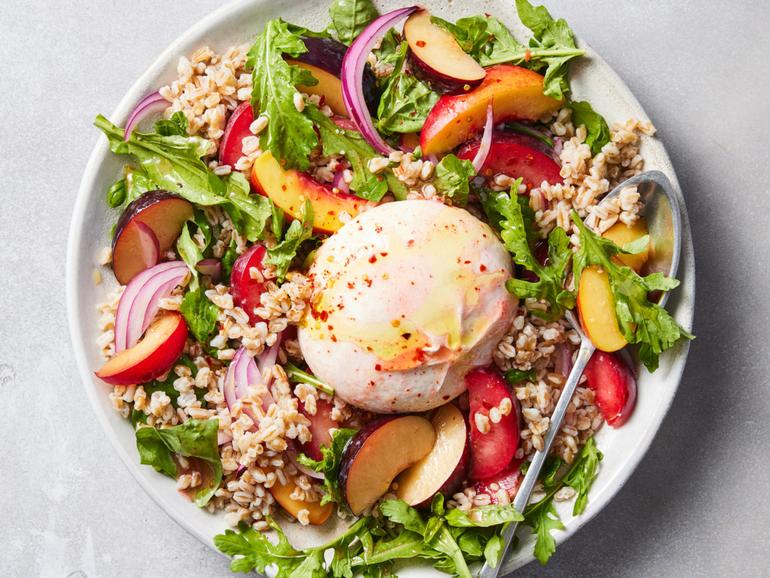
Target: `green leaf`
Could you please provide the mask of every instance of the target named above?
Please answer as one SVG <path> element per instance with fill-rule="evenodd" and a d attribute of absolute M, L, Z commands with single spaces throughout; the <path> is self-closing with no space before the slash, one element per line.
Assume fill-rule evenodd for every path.
<path fill-rule="evenodd" d="M 229 279 L 232 271 L 233 265 L 238 256 L 236 239 L 233 235 L 228 246 L 221 260 L 223 278 Z"/>
<path fill-rule="evenodd" d="M 554 20 L 548 11 L 544 6 L 535 7 L 527 0 L 516 0 L 516 5 L 519 17 L 523 24 L 534 33 L 529 43 L 530 50 L 529 65 L 535 58 L 535 65 L 540 72 L 544 71 L 544 94 L 556 98 L 563 98 L 570 90 L 568 75 L 570 61 L 585 52 L 576 47 L 573 32 L 564 19 Z"/>
<path fill-rule="evenodd" d="M 388 191 L 392 192 L 396 199 L 402 200 L 406 198 L 407 187 L 397 179 L 389 167 L 377 175 L 371 173 L 368 168 L 368 160 L 380 156 L 364 139 L 359 132 L 342 129 L 312 105 L 308 105 L 304 112 L 312 119 L 320 134 L 323 153 L 328 156 L 341 154 L 350 162 L 353 175 L 353 179 L 349 186 L 355 192 L 357 196 L 378 203 Z"/>
<path fill-rule="evenodd" d="M 301 218 L 301 220 L 293 220 L 282 241 L 275 246 L 268 248 L 265 261 L 276 268 L 278 280 L 283 281 L 287 272 L 299 249 L 302 243 L 313 238 L 313 225 L 314 219 L 312 203 L 306 199 Z"/>
<path fill-rule="evenodd" d="M 277 568 L 276 578 L 288 578 L 291 574 L 305 559 L 305 554 L 293 548 L 289 543 L 280 527 L 271 520 L 271 526 L 278 536 L 277 544 L 273 544 L 266 535 L 253 529 L 244 523 L 239 524 L 239 533 L 228 529 L 224 533 L 214 537 L 214 545 L 227 556 L 238 557 L 231 562 L 231 571 L 246 573 L 255 570 L 263 574 L 266 568 L 274 564 Z"/>
<path fill-rule="evenodd" d="M 334 389 L 314 376 L 305 371 L 300 369 L 288 361 L 284 366 L 287 376 L 291 381 L 305 383 L 314 387 L 330 396 L 334 396 Z"/>
<path fill-rule="evenodd" d="M 572 111 L 572 123 L 576 128 L 582 125 L 586 127 L 586 138 L 584 142 L 591 148 L 592 155 L 596 155 L 601 151 L 602 147 L 610 141 L 611 136 L 609 127 L 606 121 L 601 115 L 594 111 L 590 104 L 586 101 L 574 101 L 567 104 Z"/>
<path fill-rule="evenodd" d="M 475 176 L 475 170 L 471 161 L 467 160 L 461 160 L 453 154 L 446 154 L 435 167 L 435 178 L 434 183 L 438 191 L 444 196 L 452 199 L 453 203 L 458 206 L 463 206 L 467 204 L 470 187 L 469 180 Z"/>
<path fill-rule="evenodd" d="M 324 474 L 323 488 L 324 494 L 320 502 L 321 506 L 331 502 L 344 503 L 339 486 L 339 471 L 341 464 L 341 458 L 346 445 L 358 431 L 351 429 L 341 428 L 333 431 L 331 446 L 321 446 L 322 460 L 314 460 L 303 454 L 298 455 L 299 463 L 316 471 Z"/>
<path fill-rule="evenodd" d="M 536 504 L 541 506 L 535 510 L 532 516 L 526 518 L 526 523 L 532 527 L 536 537 L 536 541 L 534 549 L 534 554 L 540 563 L 545 565 L 555 551 L 556 547 L 556 543 L 551 533 L 553 530 L 564 530 L 565 528 L 559 517 L 553 505 L 551 497 L 544 499 L 544 503 L 539 502 Z"/>
<path fill-rule="evenodd" d="M 573 467 L 564 478 L 564 483 L 577 491 L 577 495 L 573 510 L 575 516 L 582 514 L 586 507 L 587 503 L 587 497 L 589 490 L 597 476 L 599 463 L 603 459 L 603 455 L 597 448 L 592 437 L 583 446 L 576 462 L 576 467 Z"/>
<path fill-rule="evenodd" d="M 401 45 L 400 38 L 395 29 L 391 28 L 386 33 L 381 40 L 379 48 L 373 49 L 373 52 L 377 58 L 378 62 L 382 65 L 395 65 L 399 57 L 399 49 Z M 376 79 L 380 88 L 389 80 L 390 76 Z"/>
<path fill-rule="evenodd" d="M 383 515 L 392 522 L 402 525 L 406 529 L 424 536 L 426 529 L 426 525 L 418 511 L 401 500 L 392 499 L 383 501 L 380 505 L 380 510 Z"/>
<path fill-rule="evenodd" d="M 184 296 L 180 307 L 180 311 L 184 317 L 187 324 L 188 328 L 198 342 L 208 344 L 213 335 L 216 330 L 217 318 L 219 311 L 217 307 L 208 298 L 205 294 L 203 287 L 199 286 L 194 290 L 188 291 Z"/>
<path fill-rule="evenodd" d="M 503 541 L 501 535 L 495 534 L 489 538 L 484 550 L 484 557 L 487 564 L 492 568 L 496 568 L 500 561 L 501 555 L 502 555 Z"/>
<path fill-rule="evenodd" d="M 187 136 L 188 123 L 187 118 L 182 111 L 177 111 L 168 119 L 164 119 L 158 120 L 155 124 L 155 131 L 162 136 Z"/>
<path fill-rule="evenodd" d="M 379 12 L 371 0 L 333 0 L 329 9 L 329 13 L 332 21 L 331 28 L 335 33 L 338 39 L 345 44 L 349 44 L 374 20 L 379 16 Z"/>
<path fill-rule="evenodd" d="M 509 504 L 505 505 L 489 505 L 476 507 L 467 512 L 459 509 L 454 509 L 449 511 L 446 516 L 447 523 L 451 526 L 458 527 L 489 527 L 523 520 L 523 516 L 514 509 L 512 505 Z"/>
<path fill-rule="evenodd" d="M 363 558 L 359 558 L 353 561 L 353 566 L 359 566 L 363 564 L 370 565 L 378 565 L 391 560 L 400 559 L 410 559 L 420 557 L 425 553 L 425 543 L 423 538 L 420 534 L 406 530 L 401 532 L 393 539 L 382 541 L 378 541 L 375 545 L 370 555 Z"/>
<path fill-rule="evenodd" d="M 206 505 L 218 487 L 222 479 L 222 470 L 217 441 L 218 419 L 202 420 L 191 419 L 180 425 L 162 429 L 141 426 L 136 432 L 136 443 L 142 464 L 151 465 L 158 471 L 172 477 L 177 477 L 177 469 L 173 458 L 174 454 L 186 457 L 198 458 L 206 462 L 211 467 L 212 473 L 211 483 L 197 491 L 195 497 L 195 503 L 201 507 Z"/>
<path fill-rule="evenodd" d="M 430 88 L 430 86 L 412 74 L 404 73 L 404 66 L 408 52 L 408 46 L 407 42 L 402 42 L 397 49 L 393 72 L 384 81 L 384 89 L 379 101 L 376 125 L 379 131 L 385 134 L 402 133 L 415 133 L 420 131 L 429 113 L 440 96 Z"/>
<path fill-rule="evenodd" d="M 236 172 L 223 179 L 214 174 L 202 159 L 212 152 L 211 142 L 199 137 L 174 134 L 146 133 L 133 132 L 128 141 L 124 141 L 124 131 L 99 114 L 94 123 L 107 137 L 111 150 L 116 154 L 129 155 L 139 163 L 141 169 L 132 169 L 126 176 L 128 188 L 127 201 L 131 201 L 147 190 L 154 189 L 163 189 L 176 194 L 199 206 L 220 206 L 228 213 L 237 229 L 252 242 L 261 237 L 265 224 L 270 215 L 269 201 L 261 195 L 250 195 L 248 182 L 241 173 Z"/>
<path fill-rule="evenodd" d="M 267 22 L 263 31 L 258 37 L 248 53 L 247 65 L 252 71 L 252 104 L 256 115 L 261 114 L 269 118 L 267 128 L 260 134 L 260 146 L 263 151 L 269 151 L 286 168 L 308 169 L 311 152 L 319 142 L 311 121 L 294 106 L 295 84 L 315 84 L 307 72 L 287 63 L 283 56 L 296 57 L 308 51 L 300 35 L 292 31 L 282 19 L 274 19 Z"/>
<path fill-rule="evenodd" d="M 549 306 L 547 311 L 534 311 L 531 313 L 551 320 L 561 318 L 566 310 L 574 307 L 575 301 L 574 294 L 564 288 L 569 265 L 572 257 L 569 241 L 564 230 L 558 227 L 552 230 L 548 238 L 548 265 L 542 265 L 532 252 L 528 235 L 531 228 L 526 226 L 524 214 L 516 192 L 521 178 L 512 185 L 510 194 L 503 192 L 489 192 L 481 200 L 491 223 L 497 227 L 506 248 L 511 253 L 515 263 L 524 267 L 538 277 L 537 281 L 512 278 L 507 283 L 508 290 L 521 299 L 532 298 L 545 300 Z"/>
<path fill-rule="evenodd" d="M 536 377 L 536 373 L 535 370 L 524 371 L 517 369 L 509 369 L 504 374 L 504 378 L 509 385 L 514 386 L 526 381 L 535 381 Z"/>
<path fill-rule="evenodd" d="M 693 335 L 680 326 L 663 307 L 648 300 L 648 294 L 653 291 L 668 291 L 679 285 L 677 280 L 668 278 L 659 273 L 641 277 L 629 267 L 617 263 L 611 258 L 622 253 L 622 249 L 609 240 L 599 236 L 585 226 L 577 213 L 573 211 L 572 219 L 579 232 L 580 238 L 580 247 L 574 257 L 573 266 L 575 285 L 579 286 L 581 274 L 586 267 L 596 265 L 607 271 L 620 329 L 628 343 L 639 344 L 639 357 L 650 372 L 658 368 L 659 355 L 673 346 L 682 339 L 693 339 Z"/>
<path fill-rule="evenodd" d="M 186 264 L 192 275 L 192 280 L 189 287 L 194 291 L 198 288 L 198 271 L 196 267 L 197 263 L 203 259 L 203 253 L 195 242 L 190 234 L 189 228 L 186 222 L 182 227 L 180 234 L 177 240 L 176 247 L 178 253 Z"/>

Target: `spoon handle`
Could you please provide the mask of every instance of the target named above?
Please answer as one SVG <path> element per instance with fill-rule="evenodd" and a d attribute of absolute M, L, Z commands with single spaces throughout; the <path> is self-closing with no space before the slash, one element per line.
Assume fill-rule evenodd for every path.
<path fill-rule="evenodd" d="M 581 342 L 577 357 L 562 391 L 550 420 L 550 425 L 544 441 L 544 446 L 542 450 L 536 452 L 530 464 L 527 472 L 518 490 L 513 502 L 513 507 L 519 512 L 523 512 L 527 506 L 543 465 L 553 443 L 560 429 L 569 404 L 584 370 L 594 351 L 595 347 L 587 337 L 582 334 Z M 497 567 L 491 567 L 485 563 L 478 578 L 497 578 L 507 551 L 518 526 L 518 522 L 512 522 L 505 528 L 502 535 L 503 541 L 503 546 Z"/>

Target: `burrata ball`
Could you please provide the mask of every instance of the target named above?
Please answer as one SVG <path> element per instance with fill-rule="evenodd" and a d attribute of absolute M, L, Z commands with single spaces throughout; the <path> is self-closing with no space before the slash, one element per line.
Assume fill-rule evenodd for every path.
<path fill-rule="evenodd" d="M 445 404 L 465 391 L 464 376 L 470 369 L 491 364 L 494 349 L 510 325 L 517 302 L 504 286 L 512 273 L 512 259 L 490 227 L 465 210 L 434 201 L 418 200 L 387 203 L 362 213 L 327 239 L 319 248 L 308 273 L 316 291 L 299 329 L 299 345 L 310 370 L 320 379 L 329 384 L 343 400 L 355 406 L 377 413 L 424 411 Z"/>

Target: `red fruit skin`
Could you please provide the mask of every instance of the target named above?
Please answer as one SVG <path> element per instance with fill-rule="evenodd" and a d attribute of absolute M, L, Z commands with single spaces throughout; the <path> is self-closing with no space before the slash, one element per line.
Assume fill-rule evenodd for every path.
<path fill-rule="evenodd" d="M 332 119 L 335 124 L 339 127 L 344 130 L 350 131 L 359 132 L 358 127 L 354 121 L 348 118 L 340 116 L 333 116 Z"/>
<path fill-rule="evenodd" d="M 514 499 L 523 478 L 520 468 L 523 461 L 522 459 L 514 459 L 509 466 L 501 472 L 490 478 L 479 480 L 475 485 L 475 489 L 477 493 L 485 493 L 490 495 L 492 504 L 510 503 Z M 502 489 L 507 495 L 507 501 L 503 500 L 499 493 Z M 492 489 L 492 484 L 497 484 L 497 490 Z"/>
<path fill-rule="evenodd" d="M 219 155 L 219 163 L 234 166 L 238 159 L 243 155 L 242 150 L 242 143 L 245 138 L 253 135 L 250 130 L 250 126 L 254 119 L 252 105 L 248 102 L 244 102 L 237 107 L 231 115 L 226 126 L 220 146 Z"/>
<path fill-rule="evenodd" d="M 464 377 L 469 394 L 470 413 L 469 417 L 471 446 L 471 466 L 469 475 L 470 479 L 484 479 L 495 475 L 502 471 L 509 465 L 515 454 L 520 442 L 518 402 L 499 372 L 490 368 L 473 370 Z M 482 433 L 477 429 L 475 415 L 479 412 L 488 415 L 490 409 L 498 406 L 504 398 L 510 399 L 513 407 L 511 413 L 502 417 L 497 424 L 490 422 L 490 430 L 486 433 Z"/>
<path fill-rule="evenodd" d="M 626 423 L 633 412 L 635 406 L 637 393 L 637 386 L 634 373 L 618 352 L 609 353 L 597 350 L 590 360 L 584 372 L 589 388 L 594 391 L 596 404 L 608 424 L 614 428 L 620 427 Z"/>
<path fill-rule="evenodd" d="M 553 152 L 537 139 L 525 135 L 505 134 L 493 134 L 491 148 L 479 174 L 486 177 L 491 177 L 497 174 L 502 173 L 514 178 L 522 177 L 528 191 L 532 188 L 539 187 L 543 181 L 553 184 L 564 183 L 560 173 L 560 165 L 552 157 Z M 473 160 L 481 144 L 476 140 L 461 147 L 457 154 L 460 159 Z"/>
<path fill-rule="evenodd" d="M 259 271 L 263 271 L 263 261 L 267 251 L 264 245 L 256 244 L 235 260 L 230 278 L 231 286 L 231 292 L 234 302 L 246 312 L 252 325 L 263 320 L 253 310 L 261 306 L 260 297 L 265 290 L 265 283 L 256 279 L 251 279 L 250 269 L 255 266 Z"/>
<path fill-rule="evenodd" d="M 309 428 L 312 435 L 312 440 L 300 446 L 303 453 L 312 459 L 317 460 L 322 460 L 321 446 L 330 446 L 331 442 L 331 438 L 330 429 L 340 427 L 338 423 L 331 419 L 331 415 L 333 407 L 332 403 L 319 398 L 316 402 L 316 411 L 315 415 L 309 415 L 302 405 L 300 412 L 311 421 Z"/>

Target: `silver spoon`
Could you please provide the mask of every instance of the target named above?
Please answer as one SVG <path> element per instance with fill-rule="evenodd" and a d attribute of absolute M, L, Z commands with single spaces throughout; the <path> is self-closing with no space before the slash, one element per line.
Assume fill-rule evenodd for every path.
<path fill-rule="evenodd" d="M 681 245 L 681 215 L 678 202 L 669 179 L 661 171 L 648 171 L 624 181 L 603 199 L 602 203 L 619 195 L 622 190 L 630 186 L 636 186 L 643 206 L 641 214 L 647 222 L 650 238 L 650 254 L 644 273 L 662 272 L 672 277 L 676 274 L 680 257 Z M 580 324 L 572 312 L 568 310 L 566 317 L 571 326 L 579 335 L 581 340 L 576 359 L 550 419 L 550 426 L 544 441 L 543 449 L 536 452 L 514 499 L 513 506 L 519 513 L 525 511 L 547 456 L 565 417 L 567 408 L 585 368 L 596 348 L 583 331 Z M 515 521 L 502 532 L 503 548 L 497 567 L 491 567 L 485 563 L 480 572 L 479 578 L 497 578 L 518 525 Z M 659 301 L 661 305 L 665 304 L 668 294 L 664 292 Z"/>

